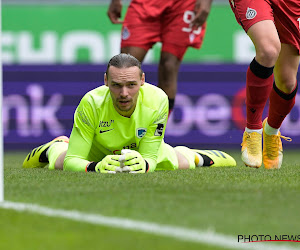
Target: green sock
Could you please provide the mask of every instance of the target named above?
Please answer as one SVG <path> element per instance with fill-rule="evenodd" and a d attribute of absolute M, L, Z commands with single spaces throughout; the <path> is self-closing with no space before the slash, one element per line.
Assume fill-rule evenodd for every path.
<path fill-rule="evenodd" d="M 178 146 L 174 148 L 178 151 L 188 160 L 190 170 L 191 169 L 195 169 L 195 153 L 190 149 L 184 146 Z"/>
<path fill-rule="evenodd" d="M 54 142 L 47 151 L 47 153 L 49 164 L 49 168 L 50 170 L 54 170 L 55 168 L 55 163 L 59 155 L 64 152 L 67 151 L 68 147 L 68 143 L 62 142 Z"/>

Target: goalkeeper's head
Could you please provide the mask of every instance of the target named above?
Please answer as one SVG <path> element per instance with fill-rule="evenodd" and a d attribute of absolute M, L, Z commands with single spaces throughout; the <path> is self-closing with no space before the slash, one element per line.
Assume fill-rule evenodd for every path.
<path fill-rule="evenodd" d="M 110 92 L 113 102 L 114 107 L 116 108 L 117 112 L 123 116 L 130 117 L 134 110 L 136 106 L 137 101 L 140 87 L 144 84 L 145 80 L 145 75 L 141 68 L 141 63 L 134 57 L 128 54 L 121 53 L 111 58 L 108 64 L 106 72 L 104 78 L 105 85 L 109 87 Z"/>

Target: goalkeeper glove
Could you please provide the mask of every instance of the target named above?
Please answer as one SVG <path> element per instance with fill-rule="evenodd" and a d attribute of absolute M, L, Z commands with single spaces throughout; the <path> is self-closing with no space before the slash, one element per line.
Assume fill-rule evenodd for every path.
<path fill-rule="evenodd" d="M 120 155 L 108 155 L 104 158 L 103 158 L 101 162 L 97 163 L 97 164 L 95 167 L 95 171 L 99 173 L 115 173 L 119 171 L 120 167 L 120 163 L 119 161 Z"/>
<path fill-rule="evenodd" d="M 125 155 L 124 167 L 122 168 L 122 172 L 137 173 L 144 173 L 148 172 L 149 168 L 149 167 L 148 163 L 144 159 L 139 152 L 132 150 L 126 150 L 126 152 L 122 152 L 123 155 Z"/>

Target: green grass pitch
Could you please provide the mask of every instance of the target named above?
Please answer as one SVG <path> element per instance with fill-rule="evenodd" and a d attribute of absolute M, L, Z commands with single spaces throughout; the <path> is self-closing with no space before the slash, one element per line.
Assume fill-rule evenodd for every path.
<path fill-rule="evenodd" d="M 5 190 L 5 200 L 11 201 L 37 204 L 53 208 L 72 210 L 78 210 L 82 212 L 100 214 L 107 216 L 115 216 L 137 220 L 177 226 L 199 230 L 211 230 L 217 233 L 236 237 L 240 234 L 251 235 L 279 235 L 283 234 L 296 235 L 300 234 L 300 169 L 300 150 L 285 150 L 283 167 L 279 170 L 252 169 L 244 167 L 240 159 L 239 151 L 229 151 L 237 161 L 238 166 L 234 168 L 201 168 L 194 170 L 186 170 L 159 172 L 139 175 L 122 174 L 114 175 L 104 175 L 92 173 L 79 173 L 59 171 L 50 171 L 46 169 L 22 169 L 21 165 L 27 152 L 6 152 L 4 160 Z M 156 236 L 150 234 L 82 223 L 59 218 L 52 218 L 30 213 L 21 213 L 10 210 L 0 209 L 0 249 L 126 249 L 222 249 L 224 248 L 177 240 L 172 238 Z M 294 247 L 300 247 L 300 243 L 289 243 Z M 277 241 L 268 244 L 278 245 Z"/>

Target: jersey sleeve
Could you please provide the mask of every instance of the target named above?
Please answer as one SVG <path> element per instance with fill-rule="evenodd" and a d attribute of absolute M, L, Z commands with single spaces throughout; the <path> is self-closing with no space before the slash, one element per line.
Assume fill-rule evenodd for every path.
<path fill-rule="evenodd" d="M 139 152 L 148 163 L 149 165 L 149 172 L 153 172 L 155 170 L 157 163 L 158 153 L 159 149 L 164 137 L 167 120 L 168 114 L 168 100 L 167 98 L 163 98 L 160 107 L 154 115 L 152 122 L 148 128 L 146 134 L 142 139 L 139 146 Z"/>
<path fill-rule="evenodd" d="M 93 107 L 91 99 L 87 94 L 82 99 L 74 114 L 74 123 L 71 134 L 69 144 L 68 150 L 64 162 L 64 170 L 75 171 L 85 171 L 86 167 L 89 162 L 87 159 L 91 148 L 93 139 L 96 126 L 95 121 L 96 113 Z"/>

